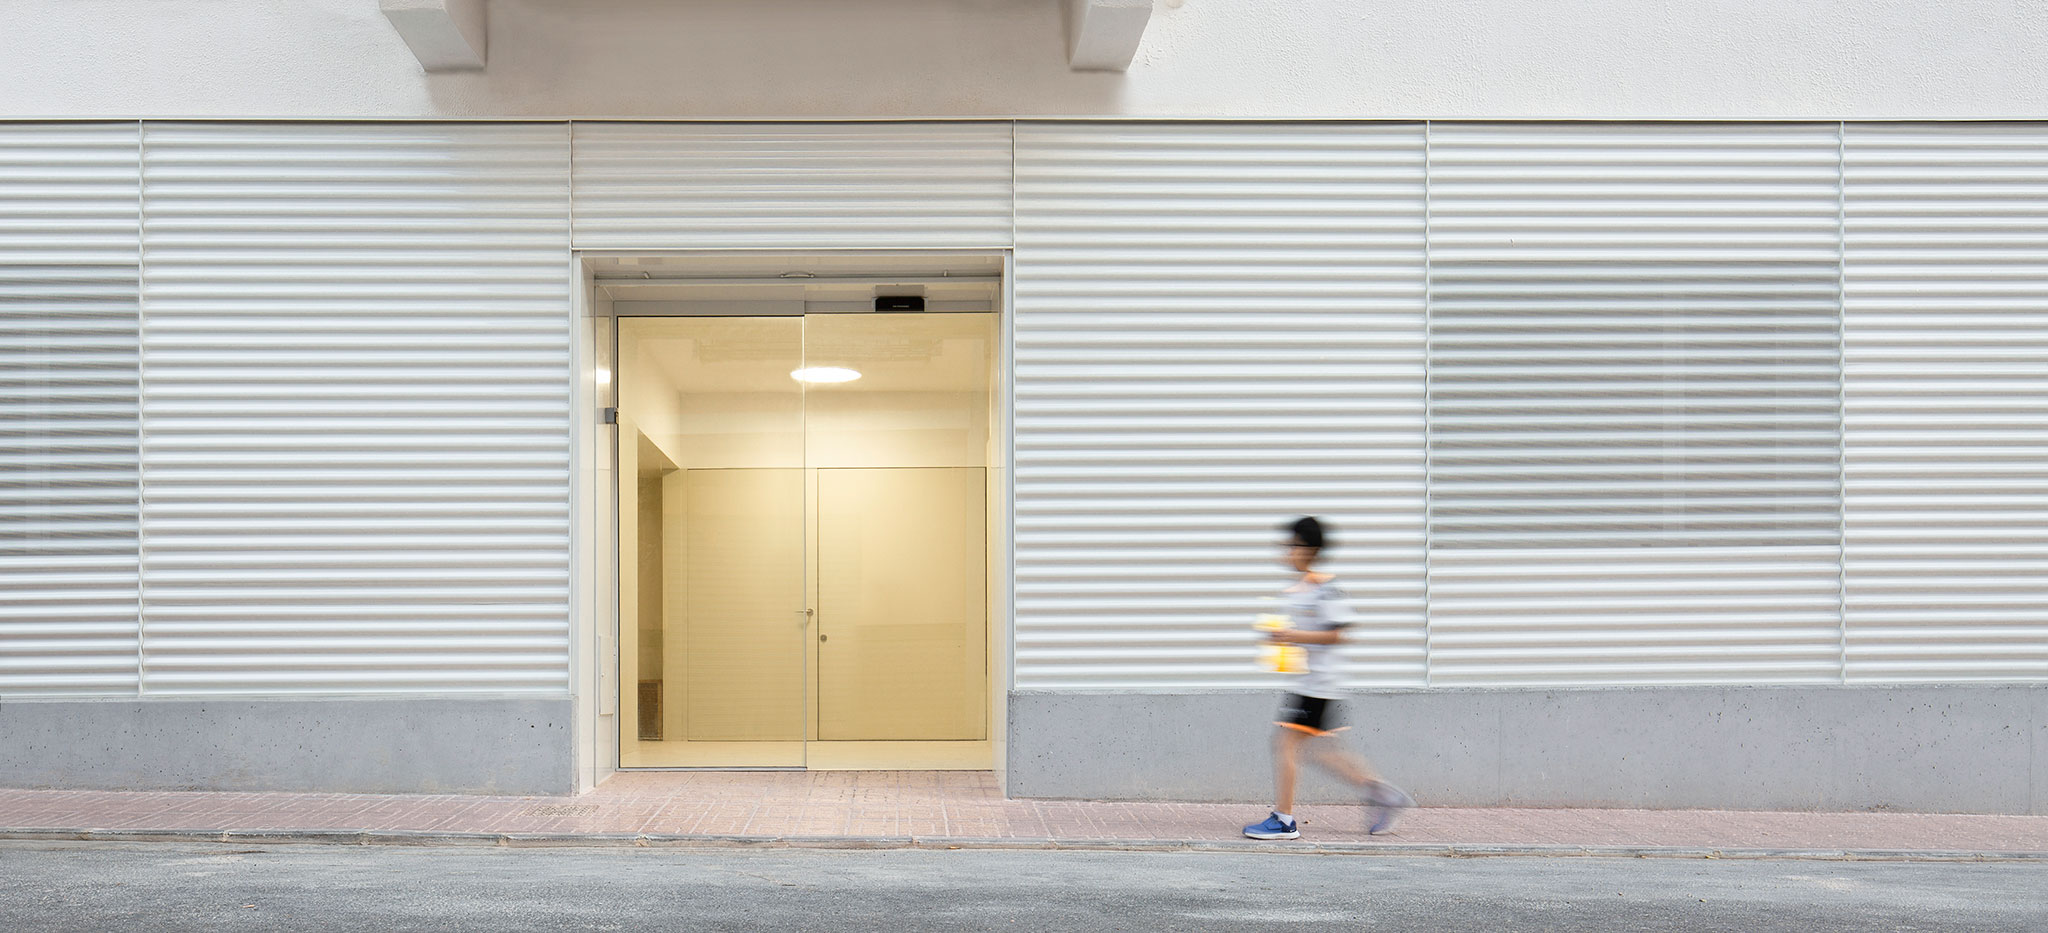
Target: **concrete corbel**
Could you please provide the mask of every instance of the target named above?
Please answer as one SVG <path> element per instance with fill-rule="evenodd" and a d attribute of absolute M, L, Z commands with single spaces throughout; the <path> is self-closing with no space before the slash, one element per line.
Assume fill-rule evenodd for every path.
<path fill-rule="evenodd" d="M 477 70 L 486 67 L 486 0 L 379 0 L 381 9 L 427 72 Z"/>
<path fill-rule="evenodd" d="M 1126 71 L 1133 60 L 1152 13 L 1153 0 L 1064 0 L 1070 68 L 1077 71 Z"/>

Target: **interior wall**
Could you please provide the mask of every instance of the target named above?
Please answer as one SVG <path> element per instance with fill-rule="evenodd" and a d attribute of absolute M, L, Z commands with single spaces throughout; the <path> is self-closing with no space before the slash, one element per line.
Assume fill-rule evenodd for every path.
<path fill-rule="evenodd" d="M 667 473 L 664 462 L 648 456 L 653 446 L 649 443 L 644 446 L 638 478 L 639 535 L 637 564 L 639 575 L 639 653 L 638 676 L 641 681 L 661 680 L 663 672 L 663 638 L 659 620 L 665 617 L 664 569 L 666 564 L 664 541 L 665 515 L 664 479 Z"/>
<path fill-rule="evenodd" d="M 809 442 L 805 448 L 806 465 L 815 468 L 867 465 L 918 466 L 986 466 L 988 415 L 961 393 L 874 393 L 860 398 L 811 396 L 806 409 Z M 723 393 L 698 397 L 704 401 L 684 415 L 679 405 L 641 405 L 633 412 L 646 438 L 683 469 L 745 468 L 763 465 L 769 447 L 783 446 L 779 438 L 763 434 L 711 433 L 723 426 L 778 417 L 789 407 L 788 397 L 777 394 Z M 960 420 L 943 424 L 878 417 L 866 407 L 882 396 L 894 408 L 926 412 L 942 406 Z M 648 377 L 648 383 L 664 382 L 657 377 Z"/>
<path fill-rule="evenodd" d="M 979 405 L 986 393 L 925 392 L 872 393 L 863 397 L 813 393 L 807 405 L 809 465 L 815 468 L 854 466 L 924 467 L 981 467 L 986 465 L 988 424 L 986 407 Z"/>
<path fill-rule="evenodd" d="M 1723 0 L 1678 4 L 1658 0 L 1291 0 L 1160 0 L 1129 73 L 1073 73 L 1066 65 L 1061 0 L 599 0 L 492 0 L 486 70 L 427 76 L 372 0 L 178 0 L 10 0 L 0 38 L 0 112 L 11 116 L 857 118 L 972 116 L 1739 118 L 2016 118 L 2048 114 L 2048 88 L 2038 64 L 2048 57 L 2048 6 L 2006 0 Z"/>
<path fill-rule="evenodd" d="M 687 625 L 690 594 L 689 579 L 691 564 L 689 557 L 689 471 L 678 469 L 661 478 L 662 509 L 660 522 L 662 553 L 660 582 L 665 599 L 662 608 L 663 639 L 660 644 L 663 671 L 680 676 L 689 662 L 687 637 L 668 637 L 667 633 L 682 633 Z M 661 707 L 663 740 L 679 738 L 686 734 L 688 706 L 686 691 L 664 687 Z"/>
<path fill-rule="evenodd" d="M 685 429 L 685 420 L 678 391 L 651 357 L 644 345 L 628 347 L 627 341 L 621 340 L 620 353 L 630 352 L 633 358 L 626 361 L 619 374 L 620 398 L 631 400 L 632 414 L 643 436 L 675 465 L 689 468 L 688 452 L 678 441 Z"/>

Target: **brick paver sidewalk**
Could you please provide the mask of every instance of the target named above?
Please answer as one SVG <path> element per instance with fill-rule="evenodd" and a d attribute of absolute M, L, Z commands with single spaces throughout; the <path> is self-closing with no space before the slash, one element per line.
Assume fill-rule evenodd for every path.
<path fill-rule="evenodd" d="M 1269 847 L 1242 839 L 1238 828 L 1265 815 L 1259 806 L 1188 803 L 1006 800 L 986 772 L 640 772 L 620 774 L 580 797 L 0 790 L 0 838 L 88 835 L 107 838 L 222 836 L 341 841 L 666 843 L 764 840 L 859 845 L 1147 845 L 1176 844 Z M 2048 816 L 1421 807 L 1410 812 L 1393 835 L 1366 836 L 1360 807 L 1307 805 L 1299 810 L 1305 838 L 1298 845 L 1328 850 L 1619 851 L 1890 853 L 2048 856 Z"/>

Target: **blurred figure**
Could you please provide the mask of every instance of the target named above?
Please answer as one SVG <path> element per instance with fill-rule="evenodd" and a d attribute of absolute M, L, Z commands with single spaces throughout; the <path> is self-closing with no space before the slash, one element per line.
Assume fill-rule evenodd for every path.
<path fill-rule="evenodd" d="M 1264 821 L 1244 827 L 1245 836 L 1255 839 L 1294 839 L 1300 836 L 1292 810 L 1301 756 L 1306 747 L 1310 760 L 1358 788 L 1368 809 L 1368 833 L 1391 830 L 1400 811 L 1415 803 L 1404 791 L 1382 779 L 1368 761 L 1334 737 L 1343 730 L 1333 648 L 1353 618 L 1344 594 L 1330 576 L 1313 568 L 1329 544 L 1326 527 L 1315 517 L 1304 517 L 1287 526 L 1287 562 L 1300 577 L 1281 592 L 1285 622 L 1263 619 L 1260 627 L 1269 643 L 1283 647 L 1269 654 L 1269 666 L 1291 676 L 1277 719 L 1273 748 L 1276 791 L 1273 812 Z"/>

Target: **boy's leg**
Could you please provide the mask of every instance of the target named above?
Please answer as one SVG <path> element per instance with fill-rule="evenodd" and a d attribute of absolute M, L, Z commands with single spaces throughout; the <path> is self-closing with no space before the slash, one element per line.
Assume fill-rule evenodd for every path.
<path fill-rule="evenodd" d="M 1274 812 L 1291 815 L 1299 767 L 1299 755 L 1303 742 L 1310 737 L 1305 733 L 1285 727 L 1276 727 L 1273 746 L 1275 781 L 1275 801 Z"/>
<path fill-rule="evenodd" d="M 1330 736 L 1324 736 L 1311 744 L 1309 753 L 1314 763 L 1329 770 L 1358 788 L 1362 792 L 1368 811 L 1367 832 L 1372 835 L 1392 829 L 1401 810 L 1415 805 L 1413 799 L 1404 791 L 1384 781 L 1364 757 Z"/>
<path fill-rule="evenodd" d="M 1348 783 L 1363 788 L 1380 782 L 1381 778 L 1366 758 L 1349 748 L 1335 735 L 1314 737 L 1309 744 L 1311 760 Z"/>

